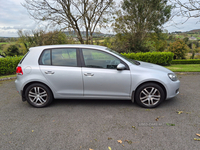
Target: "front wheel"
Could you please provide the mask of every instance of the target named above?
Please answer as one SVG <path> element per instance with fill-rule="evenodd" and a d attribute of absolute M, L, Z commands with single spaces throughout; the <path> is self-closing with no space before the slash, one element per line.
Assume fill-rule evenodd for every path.
<path fill-rule="evenodd" d="M 154 108 L 158 106 L 165 98 L 165 94 L 164 91 L 158 84 L 154 83 L 147 83 L 142 85 L 136 90 L 135 99 L 137 104 L 143 107 L 148 108 Z"/>
<path fill-rule="evenodd" d="M 44 107 L 48 105 L 52 102 L 53 98 L 52 94 L 48 87 L 42 84 L 38 83 L 35 83 L 30 85 L 26 88 L 25 93 L 26 99 L 29 104 L 35 107 L 39 108 Z"/>

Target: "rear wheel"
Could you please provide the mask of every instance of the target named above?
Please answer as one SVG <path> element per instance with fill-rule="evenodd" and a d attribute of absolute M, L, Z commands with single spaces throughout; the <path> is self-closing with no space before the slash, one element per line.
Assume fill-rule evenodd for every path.
<path fill-rule="evenodd" d="M 52 102 L 53 98 L 52 94 L 49 88 L 46 86 L 42 84 L 38 83 L 35 83 L 30 85 L 26 88 L 25 93 L 26 99 L 29 104 L 35 107 L 39 108 L 44 107 L 48 105 Z"/>
<path fill-rule="evenodd" d="M 137 90 L 135 96 L 136 103 L 143 107 L 148 108 L 154 108 L 156 107 L 165 99 L 165 95 L 164 91 L 158 84 L 154 83 L 148 83 L 141 85 Z"/>

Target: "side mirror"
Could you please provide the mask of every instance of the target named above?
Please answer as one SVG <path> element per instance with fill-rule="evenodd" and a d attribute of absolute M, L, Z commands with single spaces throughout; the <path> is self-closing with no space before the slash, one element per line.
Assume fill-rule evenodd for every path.
<path fill-rule="evenodd" d="M 117 65 L 117 70 L 124 70 L 126 68 L 124 64 L 121 63 Z"/>

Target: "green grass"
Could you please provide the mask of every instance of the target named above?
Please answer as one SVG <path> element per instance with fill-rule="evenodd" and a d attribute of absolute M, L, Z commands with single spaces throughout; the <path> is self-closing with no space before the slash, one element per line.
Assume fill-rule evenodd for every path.
<path fill-rule="evenodd" d="M 15 77 L 17 75 L 16 74 L 12 75 L 0 76 L 0 79 L 4 78 Z"/>
<path fill-rule="evenodd" d="M 167 68 L 171 70 L 171 71 L 178 72 L 200 72 L 200 64 L 176 64 L 178 65 L 164 66 Z"/>
<path fill-rule="evenodd" d="M 5 44 L 15 44 L 17 42 L 0 42 L 0 45 Z"/>
<path fill-rule="evenodd" d="M 0 42 L 0 45 L 5 44 L 10 44 L 7 42 Z"/>

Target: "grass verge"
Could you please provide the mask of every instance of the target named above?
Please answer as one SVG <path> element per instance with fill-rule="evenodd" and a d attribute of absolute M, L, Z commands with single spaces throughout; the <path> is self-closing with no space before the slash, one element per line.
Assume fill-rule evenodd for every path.
<path fill-rule="evenodd" d="M 15 77 L 17 75 L 16 74 L 12 75 L 0 76 L 0 79 L 12 77 Z"/>
<path fill-rule="evenodd" d="M 200 72 L 200 64 L 176 64 L 169 66 L 164 66 L 174 72 Z"/>

